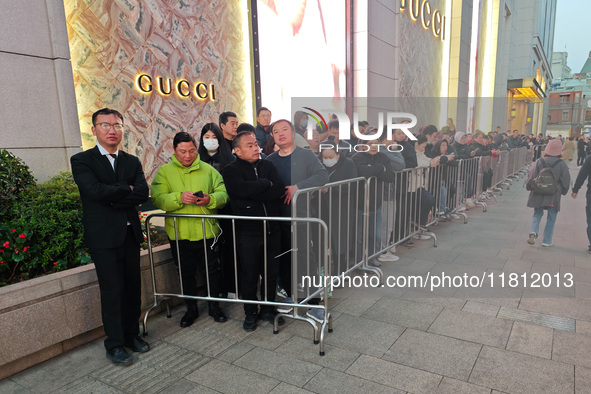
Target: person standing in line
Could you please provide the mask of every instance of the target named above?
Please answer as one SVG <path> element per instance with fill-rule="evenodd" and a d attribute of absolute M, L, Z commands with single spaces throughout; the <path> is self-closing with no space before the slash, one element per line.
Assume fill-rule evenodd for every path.
<path fill-rule="evenodd" d="M 567 164 L 561 159 L 562 147 L 562 143 L 557 139 L 553 139 L 547 145 L 544 152 L 545 156 L 539 159 L 531 166 L 528 177 L 525 182 L 526 188 L 530 193 L 528 199 L 527 206 L 534 209 L 530 233 L 527 242 L 532 245 L 535 244 L 544 210 L 547 210 L 547 219 L 543 237 L 542 246 L 547 247 L 552 246 L 553 232 L 557 214 L 560 209 L 560 205 L 561 195 L 566 195 L 570 186 L 570 176 Z M 557 176 L 556 181 L 556 191 L 552 194 L 541 194 L 536 192 L 533 187 L 534 181 L 543 169 L 549 167 L 553 168 Z"/>
<path fill-rule="evenodd" d="M 583 136 L 580 136 L 577 141 L 577 166 L 582 166 L 586 158 L 586 151 L 585 153 L 586 145 L 585 140 Z"/>
<path fill-rule="evenodd" d="M 566 162 L 568 167 L 570 165 L 573 160 L 574 156 L 574 152 L 576 148 L 576 146 L 574 142 L 574 137 L 570 136 L 564 143 L 562 147 L 562 160 Z"/>
<path fill-rule="evenodd" d="M 156 207 L 168 213 L 177 214 L 191 214 L 214 215 L 227 204 L 228 198 L 222 175 L 210 165 L 200 160 L 194 138 L 186 132 L 178 132 L 173 139 L 174 152 L 170 162 L 161 166 L 152 181 L 152 201 Z M 176 263 L 180 266 L 183 295 L 196 296 L 198 289 L 196 275 L 199 269 L 204 281 L 208 273 L 209 297 L 219 297 L 221 292 L 221 274 L 218 238 L 220 237 L 221 229 L 216 219 L 176 218 L 175 230 L 175 219 L 169 216 L 165 220 L 165 229 L 169 239 L 171 252 Z M 196 299 L 185 299 L 187 310 L 180 322 L 180 328 L 190 327 L 199 314 Z M 209 313 L 217 323 L 225 323 L 227 319 L 217 301 L 208 301 Z"/>
<path fill-rule="evenodd" d="M 125 349 L 125 346 L 135 352 L 143 353 L 150 350 L 150 346 L 139 337 L 139 321 L 141 309 L 140 244 L 144 239 L 136 206 L 147 201 L 149 190 L 139 158 L 118 149 L 124 132 L 123 117 L 118 111 L 106 107 L 95 112 L 92 116 L 92 133 L 98 138 L 95 148 L 73 155 L 70 160 L 74 179 L 80 192 L 83 208 L 84 237 L 96 269 L 100 289 L 102 317 L 106 338 L 104 342 L 107 357 L 113 364 L 125 366 L 132 364 L 134 360 Z"/>

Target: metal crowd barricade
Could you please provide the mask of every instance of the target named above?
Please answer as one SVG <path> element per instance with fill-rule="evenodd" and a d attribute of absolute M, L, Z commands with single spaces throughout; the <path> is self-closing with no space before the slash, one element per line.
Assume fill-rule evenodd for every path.
<path fill-rule="evenodd" d="M 328 296 L 331 283 L 323 277 L 330 271 L 328 227 L 325 222 L 317 218 L 256 217 L 225 215 L 180 214 L 154 213 L 146 217 L 146 230 L 154 303 L 145 313 L 143 321 L 144 327 L 144 337 L 148 334 L 147 320 L 149 313 L 159 305 L 162 300 L 175 298 L 264 305 L 271 306 L 281 306 L 294 309 L 288 313 L 279 313 L 275 318 L 273 326 L 273 333 L 277 334 L 279 329 L 278 320 L 281 315 L 294 319 L 305 321 L 312 325 L 314 332 L 314 344 L 320 344 L 320 355 L 325 355 L 324 344 L 325 329 L 332 333 L 332 319 L 328 306 Z M 315 225 L 320 241 L 316 246 L 319 266 L 318 272 L 312 272 L 308 266 L 307 274 L 311 285 L 306 297 L 302 299 L 294 298 L 295 303 L 290 303 L 270 301 L 265 286 L 261 286 L 261 301 L 241 299 L 237 290 L 235 299 L 223 298 L 218 294 L 211 294 L 210 290 L 208 260 L 207 253 L 204 253 L 205 271 L 205 279 L 207 290 L 207 296 L 192 296 L 184 294 L 182 282 L 182 269 L 180 263 L 178 266 L 181 294 L 158 292 L 150 232 L 151 220 L 156 217 L 173 218 L 175 231 L 175 238 L 178 239 L 178 218 L 227 220 L 231 222 L 231 226 L 234 239 L 236 239 L 236 221 L 257 221 L 262 222 L 263 226 L 261 235 L 264 240 L 264 273 L 266 278 L 269 258 L 276 258 L 280 256 L 267 256 L 267 229 L 271 223 L 280 222 L 289 222 L 293 225 L 304 225 L 309 227 Z M 302 314 L 301 310 L 309 309 L 321 309 L 324 313 L 324 319 L 319 328 L 315 321 Z M 234 272 L 235 288 L 239 289 L 239 278 L 236 241 L 233 246 L 234 260 Z M 298 269 L 298 264 L 292 264 L 292 282 L 296 286 L 291 288 L 297 295 L 297 283 L 302 274 Z M 306 303 L 312 299 L 322 297 L 324 301 L 316 305 Z M 206 220 L 200 220 L 204 235 L 206 232 Z M 177 242 L 176 247 L 177 256 L 181 257 Z M 170 308 L 167 302 L 168 317 L 170 317 Z M 203 240 L 205 251 L 207 248 L 206 241 Z M 304 277 L 301 282 L 305 282 Z"/>

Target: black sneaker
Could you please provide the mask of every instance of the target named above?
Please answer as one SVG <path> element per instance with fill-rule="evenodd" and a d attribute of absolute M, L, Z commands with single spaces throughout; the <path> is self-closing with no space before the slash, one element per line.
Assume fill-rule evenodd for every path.
<path fill-rule="evenodd" d="M 209 315 L 212 316 L 215 322 L 222 323 L 227 321 L 227 318 L 225 314 L 217 302 L 210 302 L 209 305 Z"/>
<path fill-rule="evenodd" d="M 186 328 L 190 326 L 194 323 L 194 320 L 198 318 L 199 314 L 198 310 L 187 310 L 183 317 L 181 318 L 180 325 L 181 328 Z"/>
<path fill-rule="evenodd" d="M 133 359 L 124 348 L 123 346 L 119 346 L 106 351 L 106 356 L 113 364 L 123 366 L 128 366 L 133 364 Z"/>
<path fill-rule="evenodd" d="M 269 311 L 267 312 L 263 312 L 259 313 L 259 319 L 269 322 L 270 324 L 274 324 L 274 322 L 275 316 L 279 313 L 275 311 Z M 283 317 L 279 317 L 278 322 L 279 327 L 285 323 L 285 321 Z"/>
<path fill-rule="evenodd" d="M 257 315 L 255 314 L 247 314 L 243 324 L 243 329 L 247 332 L 252 332 L 252 331 L 256 330 L 257 324 Z"/>

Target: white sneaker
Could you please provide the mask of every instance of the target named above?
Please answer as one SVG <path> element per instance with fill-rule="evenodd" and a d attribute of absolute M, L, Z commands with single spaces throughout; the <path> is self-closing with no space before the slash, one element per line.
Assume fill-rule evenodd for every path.
<path fill-rule="evenodd" d="M 368 261 L 368 265 L 371 266 L 376 267 L 380 267 L 382 266 L 381 262 L 375 259 L 371 259 L 373 260 Z"/>
<path fill-rule="evenodd" d="M 541 245 L 544 247 L 549 247 L 553 245 L 552 243 L 542 243 Z"/>
<path fill-rule="evenodd" d="M 294 307 L 290 307 L 286 305 L 283 306 L 280 306 L 276 307 L 276 311 L 282 313 L 288 313 L 292 311 Z M 294 304 L 294 303 L 291 297 L 287 297 L 282 301 L 285 303 L 290 304 Z"/>
<path fill-rule="evenodd" d="M 378 256 L 377 259 L 378 261 L 383 262 L 394 262 L 399 260 L 399 257 L 389 251 L 385 253 Z"/>
<path fill-rule="evenodd" d="M 395 254 L 396 252 L 396 246 L 392 246 L 389 250 L 390 253 Z"/>
<path fill-rule="evenodd" d="M 453 213 L 449 216 L 453 219 L 458 220 L 462 218 L 458 215 Z"/>
<path fill-rule="evenodd" d="M 416 236 L 415 234 L 413 238 L 419 240 L 427 240 L 431 238 L 430 236 L 422 234 L 417 234 Z"/>
<path fill-rule="evenodd" d="M 320 309 L 310 309 L 306 312 L 306 316 L 307 316 L 312 319 L 319 323 L 323 323 L 325 318 L 324 314 L 324 310 Z"/>

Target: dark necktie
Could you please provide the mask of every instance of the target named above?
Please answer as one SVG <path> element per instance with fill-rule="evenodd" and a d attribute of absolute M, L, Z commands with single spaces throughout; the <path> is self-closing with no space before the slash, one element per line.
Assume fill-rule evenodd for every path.
<path fill-rule="evenodd" d="M 109 154 L 110 156 L 114 158 L 113 169 L 116 174 L 117 164 L 117 154 Z"/>

